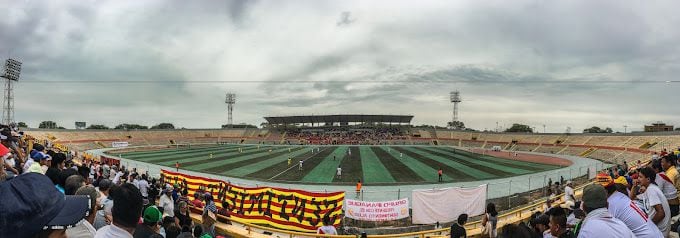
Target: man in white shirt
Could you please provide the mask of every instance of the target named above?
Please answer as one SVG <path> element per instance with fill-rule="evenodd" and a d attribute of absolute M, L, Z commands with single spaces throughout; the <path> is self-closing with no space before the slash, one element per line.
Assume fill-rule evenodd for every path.
<path fill-rule="evenodd" d="M 67 237 L 72 238 L 90 238 L 95 236 L 96 230 L 93 225 L 95 220 L 97 208 L 99 205 L 99 199 L 100 193 L 93 187 L 89 186 L 85 186 L 80 188 L 76 191 L 75 195 L 81 195 L 88 196 L 91 206 L 87 217 L 82 220 L 74 227 L 68 228 L 66 231 Z"/>
<path fill-rule="evenodd" d="M 317 230 L 317 234 L 336 235 L 338 234 L 336 229 L 332 224 L 330 221 L 330 217 L 326 216 L 324 216 L 323 221 L 323 226 L 318 228 Z"/>
<path fill-rule="evenodd" d="M 124 174 L 122 170 L 117 172 L 116 173 L 112 181 L 114 185 L 115 183 L 116 185 L 120 183 L 121 182 L 121 178 Z"/>
<path fill-rule="evenodd" d="M 150 186 L 147 180 L 148 179 L 145 173 L 141 175 L 142 179 L 138 181 L 138 187 L 140 191 L 140 192 L 144 198 L 148 198 L 148 190 Z"/>
<path fill-rule="evenodd" d="M 652 162 L 652 167 L 657 174 L 656 175 L 655 181 L 657 185 L 661 190 L 668 201 L 671 212 L 671 217 L 677 213 L 680 202 L 678 199 L 677 188 L 675 187 L 671 178 L 667 176 L 661 164 L 661 160 L 657 160 Z"/>
<path fill-rule="evenodd" d="M 574 191 L 572 187 L 572 181 L 570 180 L 566 182 L 566 185 L 564 189 L 564 194 L 565 192 L 564 198 L 565 202 L 570 202 L 574 205 L 575 201 Z"/>
<path fill-rule="evenodd" d="M 341 179 L 342 170 L 341 167 L 338 167 L 336 170 L 336 175 L 338 179 Z"/>
<path fill-rule="evenodd" d="M 631 238 L 635 237 L 632 231 L 621 221 L 610 215 L 607 208 L 607 191 L 599 184 L 591 184 L 584 188 L 583 196 L 581 205 L 587 214 L 583 222 L 582 228 L 579 230 L 578 238 L 590 238 L 594 237 L 603 238 Z"/>
<path fill-rule="evenodd" d="M 642 207 L 646 212 L 649 218 L 655 223 L 658 228 L 664 235 L 664 237 L 668 237 L 670 231 L 671 221 L 671 214 L 669 205 L 663 193 L 654 182 L 655 180 L 656 174 L 652 168 L 648 167 L 645 167 L 640 170 L 638 180 L 634 180 L 634 185 L 630 193 L 630 198 L 636 198 L 642 201 L 643 207 Z M 641 186 L 645 188 L 643 193 L 639 193 Z"/>
<path fill-rule="evenodd" d="M 169 216 L 170 217 L 174 217 L 174 204 L 173 200 L 171 196 L 172 190 L 173 192 L 172 187 L 168 186 L 164 191 L 162 196 L 160 198 L 158 207 L 163 208 L 163 217 Z"/>
<path fill-rule="evenodd" d="M 653 222 L 647 216 L 645 212 L 641 209 L 627 196 L 619 191 L 626 191 L 626 187 L 621 184 L 616 184 L 612 182 L 608 184 L 604 184 L 608 195 L 607 201 L 608 203 L 608 211 L 613 217 L 620 220 L 639 238 L 655 238 L 662 237 L 663 235 Z"/>
<path fill-rule="evenodd" d="M 131 184 L 125 184 L 111 189 L 111 196 L 114 201 L 113 212 L 112 210 L 113 217 L 113 221 L 111 225 L 108 225 L 101 228 L 96 232 L 95 238 L 133 238 L 134 231 L 138 222 L 139 222 L 141 216 L 143 204 L 141 194 L 138 189 Z"/>

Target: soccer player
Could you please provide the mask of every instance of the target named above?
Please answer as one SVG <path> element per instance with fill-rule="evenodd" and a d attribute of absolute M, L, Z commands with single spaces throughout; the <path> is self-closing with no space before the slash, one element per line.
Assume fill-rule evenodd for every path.
<path fill-rule="evenodd" d="M 213 154 L 211 153 L 210 152 L 209 158 L 212 159 L 213 158 Z"/>
<path fill-rule="evenodd" d="M 335 170 L 337 171 L 336 174 L 337 178 L 340 179 L 341 179 L 341 175 L 342 171 L 341 167 L 339 167 Z"/>
<path fill-rule="evenodd" d="M 178 161 L 177 161 L 175 165 L 176 169 L 177 173 L 178 172 L 180 165 Z"/>
<path fill-rule="evenodd" d="M 336 159 L 336 155 L 333 155 L 333 161 L 337 160 Z"/>
<path fill-rule="evenodd" d="M 302 171 L 303 166 L 303 162 L 301 159 L 299 162 L 299 171 Z"/>
<path fill-rule="evenodd" d="M 438 169 L 438 181 L 441 182 L 443 181 L 442 177 L 443 171 L 441 167 Z"/>
<path fill-rule="evenodd" d="M 290 166 L 292 162 L 291 158 L 289 156 L 287 161 L 288 165 L 289 166 Z"/>
<path fill-rule="evenodd" d="M 404 158 L 403 157 L 403 153 L 400 152 L 400 159 Z"/>

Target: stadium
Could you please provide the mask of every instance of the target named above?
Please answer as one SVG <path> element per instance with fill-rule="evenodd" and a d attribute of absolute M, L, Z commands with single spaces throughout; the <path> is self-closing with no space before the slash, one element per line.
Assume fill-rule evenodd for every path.
<path fill-rule="evenodd" d="M 675 147 L 680 141 L 680 135 L 673 133 L 630 133 L 625 135 L 505 133 L 480 132 L 430 128 L 419 128 L 409 125 L 410 116 L 368 115 L 331 115 L 327 116 L 264 117 L 273 125 L 269 128 L 156 130 L 51 130 L 30 129 L 26 132 L 38 142 L 51 144 L 55 147 L 82 152 L 86 159 L 120 165 L 153 175 L 199 177 L 243 187 L 297 189 L 325 194 L 342 192 L 345 198 L 360 201 L 384 201 L 413 198 L 413 191 L 445 189 L 451 187 L 472 188 L 486 184 L 485 198 L 497 204 L 507 222 L 526 219 L 526 213 L 542 205 L 541 198 L 548 195 L 545 189 L 551 181 L 572 180 L 580 186 L 590 181 L 596 172 L 624 162 L 631 166 L 649 159 L 654 152 Z M 346 217 L 339 220 L 347 233 L 365 232 L 397 236 L 441 234 L 445 230 L 433 230 L 431 225 L 413 223 L 412 218 L 393 221 L 364 222 Z M 249 224 L 253 228 L 245 229 L 229 226 L 222 231 L 231 235 L 263 233 L 303 235 L 306 229 L 293 226 L 278 226 L 270 221 L 249 223 L 232 215 L 234 221 Z M 477 223 L 469 223 L 470 234 L 480 231 Z M 360 192 L 356 192 L 355 184 L 360 180 L 364 184 Z M 438 181 L 438 168 L 443 170 L 442 181 Z M 380 227 L 395 225 L 402 228 L 385 229 Z M 343 168 L 341 176 L 337 176 L 337 167 Z M 303 168 L 299 168 L 299 161 L 303 161 Z"/>
<path fill-rule="evenodd" d="M 527 1 L 169 1 L 65 1 L 3 1 L 4 18 L 0 19 L 0 79 L 4 83 L 0 129 L 0 238 L 28 237 L 223 238 L 227 237 L 418 238 L 677 238 L 680 231 L 680 116 L 677 112 L 680 66 L 679 2 Z"/>

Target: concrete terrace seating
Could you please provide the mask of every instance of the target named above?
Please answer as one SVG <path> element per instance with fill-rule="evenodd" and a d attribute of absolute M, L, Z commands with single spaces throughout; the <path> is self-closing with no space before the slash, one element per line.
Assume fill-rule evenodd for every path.
<path fill-rule="evenodd" d="M 518 151 L 532 151 L 538 147 L 538 145 L 536 144 L 517 144 L 513 147 L 513 150 Z"/>
<path fill-rule="evenodd" d="M 624 151 L 615 150 L 603 149 L 597 149 L 588 156 L 589 157 L 603 161 L 605 161 L 611 163 L 617 163 L 622 162 L 621 160 L 616 157 Z"/>
<path fill-rule="evenodd" d="M 586 147 L 568 147 L 558 154 L 570 155 L 574 156 L 578 156 L 589 148 Z"/>
<path fill-rule="evenodd" d="M 563 145 L 557 145 L 557 146 L 550 144 L 543 144 L 533 152 L 548 153 L 556 154 L 566 147 Z"/>

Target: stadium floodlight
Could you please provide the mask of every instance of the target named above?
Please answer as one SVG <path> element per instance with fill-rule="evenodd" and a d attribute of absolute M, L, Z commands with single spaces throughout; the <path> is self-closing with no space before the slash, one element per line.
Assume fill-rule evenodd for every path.
<path fill-rule="evenodd" d="M 226 97 L 225 102 L 228 106 L 228 125 L 233 125 L 233 107 L 236 101 L 236 97 L 234 93 L 226 93 Z"/>
<path fill-rule="evenodd" d="M 1 77 L 6 79 L 5 86 L 4 95 L 2 123 L 6 125 L 9 125 L 14 122 L 14 115 L 13 86 L 12 81 L 18 81 L 20 76 L 22 62 L 12 59 L 7 59 L 5 63 Z"/>
<path fill-rule="evenodd" d="M 460 96 L 460 92 L 458 91 L 454 91 L 450 92 L 450 102 L 454 103 L 453 104 L 453 108 L 452 123 L 457 122 L 458 120 L 458 104 L 463 101 L 462 100 Z"/>
<path fill-rule="evenodd" d="M 16 60 L 12 59 L 7 59 L 4 66 L 4 74 L 1 76 L 9 80 L 18 81 L 20 76 L 21 68 L 22 63 Z"/>

